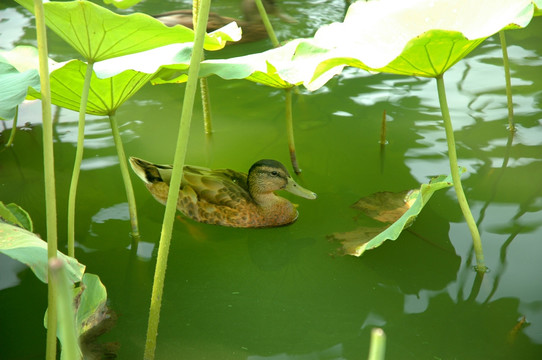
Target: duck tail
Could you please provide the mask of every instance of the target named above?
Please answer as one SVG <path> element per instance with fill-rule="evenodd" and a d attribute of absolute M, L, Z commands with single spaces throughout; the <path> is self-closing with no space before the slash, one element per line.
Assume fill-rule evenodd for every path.
<path fill-rule="evenodd" d="M 164 182 L 165 180 L 160 172 L 160 168 L 165 168 L 165 166 L 159 165 L 154 164 L 136 157 L 130 157 L 129 160 L 131 166 L 136 175 L 143 180 L 146 184 L 150 184 L 160 182 Z"/>

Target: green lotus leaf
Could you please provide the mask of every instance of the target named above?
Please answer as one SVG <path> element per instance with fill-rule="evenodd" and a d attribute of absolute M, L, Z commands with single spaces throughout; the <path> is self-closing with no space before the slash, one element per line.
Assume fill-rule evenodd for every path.
<path fill-rule="evenodd" d="M 127 55 L 98 62 L 93 65 L 94 70 L 91 80 L 87 109 L 87 113 L 97 115 L 107 115 L 113 112 L 150 80 L 163 64 L 180 63 L 187 69 L 190 59 L 192 47 L 191 43 L 180 43 L 149 50 L 134 54 Z M 73 60 L 65 63 L 52 63 L 50 77 L 52 103 L 78 112 L 87 64 L 79 60 Z M 36 51 L 25 50 L 26 62 L 31 66 L 37 66 L 37 49 L 31 48 Z M 42 96 L 38 91 L 30 89 L 29 98 L 38 100 Z"/>
<path fill-rule="evenodd" d="M 40 88 L 40 83 L 38 71 L 33 69 L 22 72 L 20 72 L 13 66 L 5 62 L 0 59 L 0 88 L 0 120 L 12 120 L 15 116 L 17 110 L 17 106 L 22 103 L 27 95 L 29 87 L 32 87 L 39 90 Z"/>
<path fill-rule="evenodd" d="M 180 43 L 176 44 L 172 44 L 157 48 L 138 53 L 110 59 L 95 63 L 94 68 L 97 77 L 102 79 L 115 76 L 127 70 L 133 70 L 137 72 L 148 74 L 154 74 L 163 67 L 171 66 L 178 70 L 187 70 L 189 66 L 192 50 L 192 43 Z"/>
<path fill-rule="evenodd" d="M 99 115 L 108 115 L 112 113 L 151 79 L 153 75 L 130 70 L 126 70 L 121 73 L 113 77 L 105 79 L 98 78 L 95 73 L 92 74 L 86 113 L 90 114 Z M 50 76 L 51 90 L 51 100 L 53 104 L 70 109 L 78 112 L 87 64 L 79 60 L 73 60 L 63 64 L 62 67 L 51 72 Z M 30 98 L 41 98 L 41 94 L 35 91 L 29 91 Z"/>
<path fill-rule="evenodd" d="M 305 83 L 306 79 L 310 79 L 321 60 L 319 56 L 323 49 L 314 46 L 305 39 L 296 39 L 283 46 L 260 53 L 227 59 L 205 60 L 200 65 L 199 77 L 205 77 L 215 75 L 227 80 L 244 79 L 276 88 L 288 88 Z M 152 81 L 154 84 L 180 82 L 186 81 L 187 67 L 183 64 L 164 65 L 162 69 Z M 295 54 L 301 49 L 306 56 L 299 56 L 293 59 Z M 328 79 L 341 70 L 333 69 L 328 75 Z"/>
<path fill-rule="evenodd" d="M 507 27 L 526 27 L 533 15 L 534 6 L 530 0 L 501 0 L 497 1 L 443 0 L 438 1 L 418 0 L 407 2 L 396 0 L 355 2 L 350 7 L 344 21 L 320 28 L 312 41 L 314 45 L 324 49 L 328 49 L 328 53 L 320 55 L 321 62 L 311 81 L 314 81 L 334 67 L 347 65 L 373 71 L 429 77 L 439 76 L 470 52 L 486 38 Z M 306 56 L 302 51 L 295 56 Z M 308 87 L 314 89 L 315 85 Z"/>
<path fill-rule="evenodd" d="M 12 203 L 6 205 L 0 200 L 0 220 L 8 223 L 14 225 L 18 226 L 31 232 L 33 231 L 33 223 L 28 213 L 22 208 L 16 204 Z"/>
<path fill-rule="evenodd" d="M 360 256 L 367 250 L 373 249 L 381 245 L 387 240 L 396 240 L 404 229 L 410 226 L 434 193 L 438 190 L 450 187 L 453 183 L 450 175 L 448 176 L 441 175 L 434 178 L 427 184 L 422 184 L 421 188 L 395 194 L 391 193 L 378 193 L 361 199 L 353 206 L 375 220 L 394 223 L 376 227 L 361 227 L 349 232 L 334 233 L 329 236 L 332 240 L 339 241 L 342 245 L 342 253 L 356 256 Z M 466 171 L 462 167 L 461 172 Z"/>
<path fill-rule="evenodd" d="M 122 9 L 126 9 L 131 7 L 142 1 L 143 0 L 104 0 L 104 3 L 107 4 L 111 4 L 118 8 Z"/>
<path fill-rule="evenodd" d="M 79 294 L 79 298 L 76 316 L 76 324 L 79 336 L 83 334 L 103 321 L 105 315 L 107 296 L 107 292 L 105 287 L 102 283 L 97 275 L 87 273 L 83 275 L 81 286 L 82 291 Z"/>
<path fill-rule="evenodd" d="M 168 27 L 149 15 L 138 13 L 127 15 L 118 15 L 107 9 L 87 1 L 71 1 L 67 2 L 49 2 L 44 4 L 46 25 L 81 54 L 88 61 L 96 62 L 116 57 L 139 52 L 174 43 L 185 42 L 193 42 L 195 33 L 190 29 L 180 25 Z M 235 41 L 240 39 L 240 29 L 234 24 L 205 36 L 204 48 L 208 50 L 217 50 L 223 48 L 227 41 Z M 15 0 L 29 10 L 33 12 L 33 0 Z"/>
<path fill-rule="evenodd" d="M 17 226 L 5 222 L 0 219 L 0 252 L 29 266 L 41 282 L 47 282 L 48 266 L 47 243 L 41 239 L 35 234 Z M 69 280 L 73 282 L 77 282 L 81 280 L 84 272 L 85 266 L 81 264 L 75 259 L 65 255 L 58 251 L 56 256 L 65 262 Z"/>

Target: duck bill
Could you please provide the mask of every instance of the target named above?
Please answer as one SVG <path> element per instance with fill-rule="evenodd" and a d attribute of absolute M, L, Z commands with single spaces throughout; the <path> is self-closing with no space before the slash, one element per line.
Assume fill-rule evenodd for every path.
<path fill-rule="evenodd" d="M 284 189 L 285 190 L 291 193 L 304 198 L 309 199 L 316 199 L 317 195 L 313 192 L 309 190 L 302 187 L 298 184 L 290 177 L 289 176 L 288 181 L 288 182 Z"/>

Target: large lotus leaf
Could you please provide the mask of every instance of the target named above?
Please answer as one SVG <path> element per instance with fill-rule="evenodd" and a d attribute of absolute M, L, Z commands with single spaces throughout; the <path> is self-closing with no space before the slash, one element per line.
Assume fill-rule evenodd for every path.
<path fill-rule="evenodd" d="M 24 45 L 20 45 L 8 51 L 6 50 L 0 50 L 0 62 L 4 62 L 9 64 L 16 68 L 20 72 L 24 72 L 30 70 L 39 70 L 39 58 L 38 49 L 33 46 Z M 57 63 L 53 59 L 48 59 L 50 71 L 56 67 Z"/>
<path fill-rule="evenodd" d="M 327 55 L 321 56 L 322 62 L 313 76 L 313 80 L 337 66 L 346 65 L 359 67 L 367 70 L 417 76 L 435 77 L 440 75 L 475 48 L 481 41 L 508 26 L 525 27 L 532 18 L 534 6 L 530 0 L 417 0 L 411 1 L 387 0 L 385 1 L 355 2 L 350 7 L 343 23 L 335 23 L 320 29 L 316 34 L 313 41 L 316 46 L 330 50 Z M 295 56 L 305 56 L 302 51 Z"/>
<path fill-rule="evenodd" d="M 107 4 L 112 4 L 116 7 L 122 9 L 126 9 L 133 6 L 138 3 L 142 1 L 143 0 L 104 0 L 104 3 Z"/>
<path fill-rule="evenodd" d="M 394 222 L 390 225 L 386 225 L 375 227 L 361 227 L 349 232 L 335 233 L 329 236 L 333 240 L 341 242 L 342 246 L 342 252 L 349 255 L 360 256 L 366 251 L 377 247 L 387 240 L 396 240 L 404 229 L 410 226 L 415 219 L 429 200 L 435 191 L 453 186 L 451 176 L 446 176 L 442 175 L 432 179 L 428 184 L 422 184 L 419 189 L 399 193 L 395 194 L 391 193 L 378 193 L 362 199 L 352 206 L 378 221 L 387 222 Z M 460 171 L 464 172 L 466 170 L 462 167 Z"/>
<path fill-rule="evenodd" d="M 98 62 L 94 64 L 94 72 L 92 76 L 86 113 L 98 115 L 107 115 L 115 110 L 138 91 L 142 86 L 152 78 L 161 65 L 175 63 L 182 64 L 187 70 L 190 60 L 192 43 L 182 43 L 180 44 L 173 44 L 139 53 L 127 55 Z M 51 94 L 53 104 L 78 111 L 87 64 L 79 60 L 73 60 L 65 63 L 58 63 L 50 62 L 50 70 Z M 18 54 L 14 51 L 8 52 L 0 52 L 0 56 L 4 56 L 13 63 L 20 63 L 20 55 L 24 55 L 24 63 L 27 68 L 38 67 L 37 49 L 32 47 L 17 48 Z M 37 91 L 30 89 L 29 98 L 41 98 L 41 94 Z"/>
<path fill-rule="evenodd" d="M 153 74 L 143 73 L 131 70 L 127 70 L 113 77 L 105 79 L 98 78 L 95 73 L 92 74 L 87 106 L 86 111 L 89 114 L 100 115 L 107 115 L 113 112 L 152 78 Z M 51 99 L 53 104 L 70 109 L 78 112 L 87 64 L 79 60 L 73 60 L 66 63 L 60 68 L 51 72 L 50 76 L 51 90 Z M 40 98 L 41 94 L 32 90 L 29 95 L 35 98 Z"/>
<path fill-rule="evenodd" d="M 12 120 L 15 116 L 19 104 L 23 102 L 27 94 L 29 86 L 39 90 L 40 86 L 40 83 L 38 71 L 34 70 L 28 70 L 20 73 L 16 68 L 9 64 L 4 62 L 0 58 L 0 120 Z"/>
<path fill-rule="evenodd" d="M 47 247 L 47 243 L 42 240 L 35 234 L 19 227 L 5 222 L 0 219 L 0 252 L 29 266 L 38 278 L 43 282 L 47 283 L 48 264 Z M 81 264 L 75 259 L 65 255 L 57 251 L 57 257 L 62 259 L 65 263 L 69 280 L 73 282 L 77 282 L 81 280 L 84 272 L 85 266 Z"/>
<path fill-rule="evenodd" d="M 190 29 L 180 25 L 168 27 L 149 15 L 138 13 L 127 15 L 118 15 L 102 7 L 87 1 L 71 1 L 67 2 L 50 2 L 44 4 L 46 24 L 52 30 L 73 47 L 88 61 L 95 62 L 111 58 L 139 52 L 173 43 L 186 42 L 192 42 L 194 38 L 194 32 Z M 218 50 L 225 46 L 226 40 L 235 41 L 240 39 L 240 29 L 235 25 L 227 28 L 228 33 L 221 30 L 205 36 L 204 48 L 208 50 Z M 32 0 L 15 0 L 32 12 L 34 9 Z"/>
<path fill-rule="evenodd" d="M 306 39 L 296 39 L 283 46 L 260 53 L 227 59 L 211 60 L 205 60 L 200 65 L 199 77 L 205 77 L 215 75 L 227 80 L 244 79 L 276 88 L 289 88 L 307 82 L 311 79 L 316 68 L 321 60 L 319 56 L 323 50 L 313 45 Z M 165 65 L 152 82 L 156 84 L 165 83 L 181 82 L 186 81 L 187 67 L 183 64 Z M 332 69 L 327 75 L 326 80 L 339 72 L 342 68 Z M 302 49 L 304 56 L 293 56 Z"/>
<path fill-rule="evenodd" d="M 137 72 L 149 74 L 155 74 L 161 67 L 170 66 L 177 70 L 187 70 L 189 66 L 192 50 L 192 44 L 182 43 L 172 44 L 142 52 L 114 58 L 99 62 L 94 65 L 94 70 L 97 77 L 102 79 L 115 76 L 129 69 Z"/>

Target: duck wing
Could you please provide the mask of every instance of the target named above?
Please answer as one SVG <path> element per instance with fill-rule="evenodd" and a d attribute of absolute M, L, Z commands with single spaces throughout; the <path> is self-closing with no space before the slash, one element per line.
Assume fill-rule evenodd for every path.
<path fill-rule="evenodd" d="M 242 204 L 252 201 L 248 190 L 247 183 L 247 175 L 243 173 L 228 169 L 213 170 L 205 168 L 193 166 L 184 166 L 183 179 L 181 186 L 181 193 L 185 193 L 189 192 L 196 196 L 198 201 L 204 201 L 210 204 L 235 208 Z"/>

